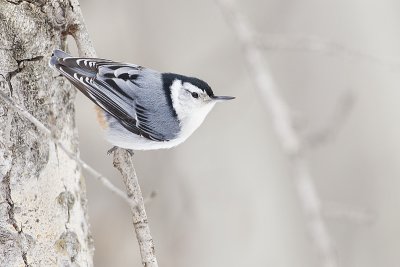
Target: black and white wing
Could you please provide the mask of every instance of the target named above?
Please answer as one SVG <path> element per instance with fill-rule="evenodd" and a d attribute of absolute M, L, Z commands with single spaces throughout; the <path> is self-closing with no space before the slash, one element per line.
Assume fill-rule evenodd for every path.
<path fill-rule="evenodd" d="M 136 105 L 133 92 L 136 86 L 135 81 L 143 68 L 133 64 L 120 63 L 104 59 L 92 58 L 74 58 L 60 50 L 55 50 L 50 60 L 49 64 L 54 67 L 64 75 L 71 83 L 96 104 L 116 119 L 128 130 L 133 133 L 144 137 L 151 140 L 162 141 L 169 141 L 165 135 L 154 130 L 146 124 L 147 117 L 143 115 L 143 107 Z"/>

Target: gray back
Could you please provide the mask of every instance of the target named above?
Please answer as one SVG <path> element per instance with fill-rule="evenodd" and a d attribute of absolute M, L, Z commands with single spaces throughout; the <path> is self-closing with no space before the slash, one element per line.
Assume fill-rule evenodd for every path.
<path fill-rule="evenodd" d="M 141 69 L 136 79 L 132 80 L 132 86 L 130 92 L 126 92 L 134 99 L 134 106 L 138 120 L 138 127 L 142 128 L 146 131 L 151 130 L 151 133 L 153 133 L 165 140 L 170 140 L 176 138 L 180 131 L 179 121 L 172 107 L 172 103 L 170 100 L 170 89 L 164 90 L 161 73 L 148 69 Z"/>

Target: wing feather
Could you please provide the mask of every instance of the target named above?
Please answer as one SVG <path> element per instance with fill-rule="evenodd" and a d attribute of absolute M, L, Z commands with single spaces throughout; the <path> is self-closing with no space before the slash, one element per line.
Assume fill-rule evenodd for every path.
<path fill-rule="evenodd" d="M 137 86 L 134 80 L 139 77 L 142 67 L 132 64 L 121 63 L 103 59 L 93 58 L 75 58 L 57 49 L 50 60 L 50 65 L 54 67 L 58 70 L 76 87 L 97 105 L 119 121 L 125 128 L 133 133 L 144 137 L 151 140 L 162 141 L 168 141 L 163 135 L 154 131 L 148 124 L 148 118 L 145 108 L 135 102 L 132 92 Z"/>

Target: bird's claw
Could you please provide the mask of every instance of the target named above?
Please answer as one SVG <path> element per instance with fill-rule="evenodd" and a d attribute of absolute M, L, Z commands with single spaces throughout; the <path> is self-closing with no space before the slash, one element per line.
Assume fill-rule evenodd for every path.
<path fill-rule="evenodd" d="M 115 150 L 119 148 L 120 147 L 114 146 L 112 148 L 107 151 L 107 155 L 110 155 L 115 152 Z M 130 149 L 124 149 L 130 154 L 128 155 L 132 156 L 134 155 L 134 151 Z"/>
<path fill-rule="evenodd" d="M 131 157 L 132 156 L 134 155 L 134 151 L 131 149 L 125 149 Z"/>
<path fill-rule="evenodd" d="M 107 151 L 107 155 L 111 155 L 114 151 L 115 153 L 115 151 L 118 147 L 117 146 L 113 146 L 112 148 Z"/>

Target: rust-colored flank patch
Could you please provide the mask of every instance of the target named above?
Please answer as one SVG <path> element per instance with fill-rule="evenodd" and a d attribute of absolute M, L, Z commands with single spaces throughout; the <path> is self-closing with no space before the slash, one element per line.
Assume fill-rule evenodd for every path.
<path fill-rule="evenodd" d="M 97 119 L 100 125 L 103 129 L 107 129 L 108 128 L 108 124 L 106 120 L 104 111 L 99 107 L 97 106 L 95 106 L 95 108 L 97 115 Z"/>

